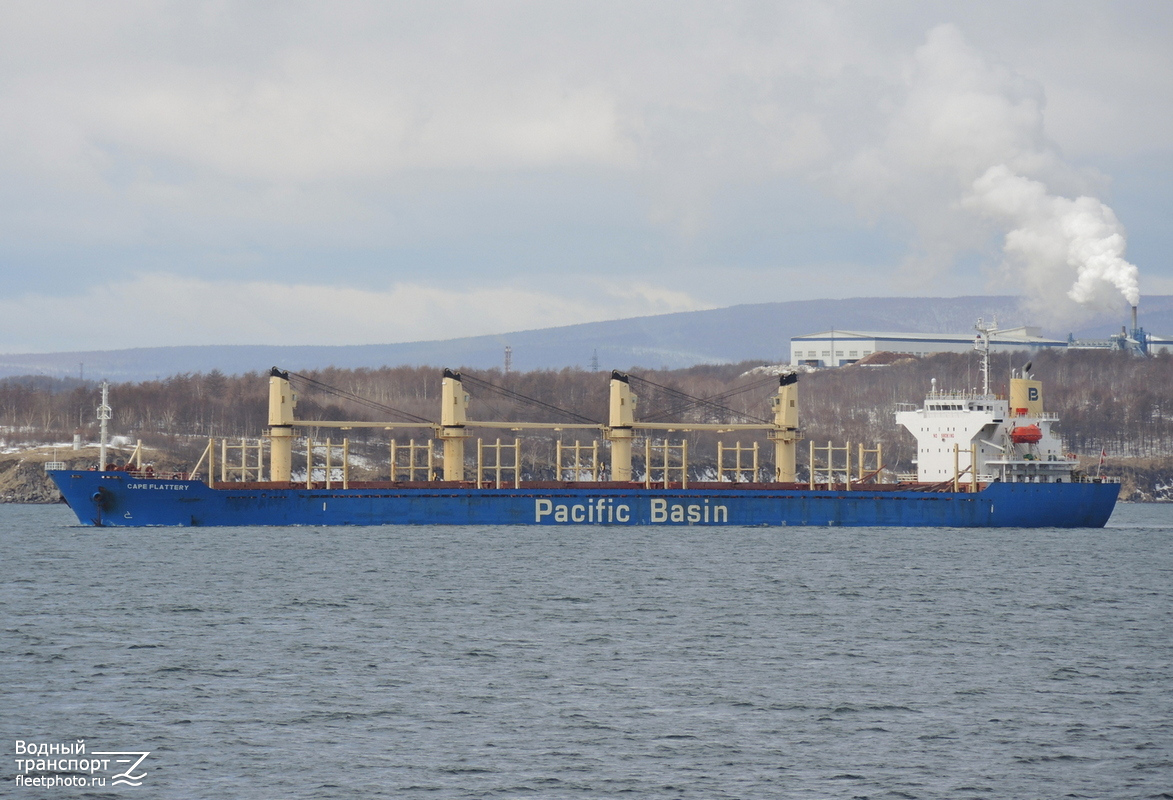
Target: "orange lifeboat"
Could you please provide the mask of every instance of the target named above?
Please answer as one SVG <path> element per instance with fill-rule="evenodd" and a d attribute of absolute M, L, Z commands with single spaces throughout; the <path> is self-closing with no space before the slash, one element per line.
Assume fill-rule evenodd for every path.
<path fill-rule="evenodd" d="M 1011 430 L 1010 435 L 1011 440 L 1017 444 L 1033 444 L 1039 442 L 1042 437 L 1042 432 L 1038 425 L 1032 424 L 1027 426 L 1017 427 Z"/>

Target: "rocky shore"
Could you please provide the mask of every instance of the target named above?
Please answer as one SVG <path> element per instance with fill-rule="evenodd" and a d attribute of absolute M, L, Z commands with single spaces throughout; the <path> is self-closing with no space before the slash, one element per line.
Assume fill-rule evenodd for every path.
<path fill-rule="evenodd" d="M 88 469 L 99 462 L 99 451 L 97 447 L 89 447 L 79 450 L 57 447 L 40 447 L 0 454 L 0 503 L 61 503 L 63 499 L 55 485 L 45 472 L 46 464 L 53 461 L 63 462 L 67 468 Z M 149 461 L 157 467 L 173 470 L 178 468 L 174 459 L 160 453 L 152 452 Z M 120 457 L 111 455 L 110 460 L 115 461 Z"/>
<path fill-rule="evenodd" d="M 1106 459 L 1102 474 L 1119 478 L 1122 485 L 1120 500 L 1128 502 L 1173 502 L 1173 457 L 1166 458 L 1124 459 Z M 1095 474 L 1095 465 L 1089 465 L 1088 474 Z"/>
<path fill-rule="evenodd" d="M 38 448 L 19 452 L 0 455 L 0 503 L 53 503 L 62 502 L 61 495 L 45 471 L 46 463 L 54 460 L 62 462 L 71 467 L 87 468 L 98 461 L 98 452 L 96 448 L 77 451 L 70 450 L 54 452 L 52 448 Z"/>

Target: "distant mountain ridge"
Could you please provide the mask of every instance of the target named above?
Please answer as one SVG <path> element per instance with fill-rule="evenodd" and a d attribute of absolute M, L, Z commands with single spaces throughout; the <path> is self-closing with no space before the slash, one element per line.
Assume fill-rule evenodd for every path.
<path fill-rule="evenodd" d="M 759 359 L 774 362 L 788 361 L 790 337 L 829 329 L 937 333 L 970 331 L 978 317 L 997 317 L 1000 327 L 1034 324 L 1020 307 L 1018 298 L 1003 296 L 970 296 L 947 298 L 861 298 L 763 303 L 437 341 L 341 346 L 256 345 L 152 347 L 39 354 L 0 355 L 0 377 L 23 375 L 78 377 L 81 363 L 87 377 L 124 381 L 152 380 L 180 373 L 220 371 L 230 375 L 266 370 L 273 365 L 298 372 L 327 367 L 353 368 L 407 365 L 478 369 L 502 367 L 505 346 L 511 346 L 514 370 L 555 369 L 591 366 L 596 358 L 600 369 L 680 368 L 702 363 L 725 363 Z M 1146 296 L 1141 305 L 1140 324 L 1152 333 L 1173 334 L 1173 296 Z M 1123 312 L 1117 319 L 1107 315 L 1074 332 L 1077 337 L 1101 337 L 1119 330 L 1128 320 Z M 1065 337 L 1068 331 L 1050 331 L 1052 336 Z"/>

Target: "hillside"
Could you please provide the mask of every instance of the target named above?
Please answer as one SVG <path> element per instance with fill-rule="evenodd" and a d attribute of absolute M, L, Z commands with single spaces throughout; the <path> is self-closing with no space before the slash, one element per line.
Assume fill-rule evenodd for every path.
<path fill-rule="evenodd" d="M 1128 498 L 1143 499 L 1173 495 L 1173 355 L 1142 359 L 1107 351 L 1035 353 L 1033 372 L 1044 380 L 1046 408 L 1060 414 L 1066 447 L 1091 465 L 1106 451 L 1109 473 L 1125 476 Z M 905 358 L 883 367 L 855 366 L 804 374 L 800 380 L 801 423 L 806 437 L 817 442 L 882 443 L 888 467 L 897 473 L 911 470 L 913 437 L 894 426 L 893 415 L 899 403 L 919 403 L 934 377 L 941 388 L 970 389 L 980 380 L 975 354 L 940 354 L 922 359 Z M 112 432 L 127 441 L 141 439 L 168 470 L 195 463 L 209 437 L 256 437 L 264 432 L 267 412 L 267 376 L 257 373 L 234 377 L 214 372 L 112 386 Z M 728 422 L 738 413 L 760 418 L 767 414 L 767 400 L 778 384 L 772 371 L 752 362 L 633 373 L 641 420 Z M 300 419 L 395 420 L 407 414 L 430 419 L 438 417 L 439 370 L 401 367 L 372 370 L 330 369 L 294 376 Z M 465 387 L 472 397 L 469 418 L 553 422 L 568 421 L 554 406 L 601 422 L 607 414 L 608 373 L 568 369 L 504 374 L 497 371 L 467 371 Z M 92 412 L 97 400 L 97 388 L 73 380 L 0 380 L 0 435 L 7 450 L 22 451 L 35 444 L 70 441 L 80 418 L 86 442 L 97 438 Z M 388 434 L 382 430 L 363 429 L 347 432 L 357 463 L 369 465 L 374 477 L 386 470 Z M 555 433 L 528 432 L 522 435 L 528 475 L 552 478 Z M 698 476 L 714 469 L 715 434 L 694 434 L 689 437 L 690 460 Z M 721 397 L 727 413 L 705 405 L 684 408 L 677 393 L 700 397 Z M 1005 376 L 1021 356 L 997 356 L 995 390 L 1005 392 Z M 399 410 L 374 411 L 356 396 Z M 317 383 L 339 388 L 343 395 L 320 392 Z M 308 429 L 316 440 L 341 433 Z M 427 427 L 398 436 L 427 438 Z M 587 442 L 597 433 L 564 434 L 564 441 L 580 435 Z M 525 405 L 518 397 L 534 398 L 545 406 Z M 806 462 L 805 449 L 799 448 L 800 473 Z M 30 461 L 20 451 L 9 459 Z"/>
<path fill-rule="evenodd" d="M 23 375 L 78 378 L 82 369 L 87 377 L 120 381 L 154 380 L 181 373 L 206 373 L 216 370 L 231 376 L 264 370 L 273 365 L 300 371 L 331 368 L 357 369 L 399 365 L 483 369 L 502 366 L 504 347 L 511 346 L 514 370 L 589 368 L 596 360 L 601 370 L 680 369 L 699 364 L 734 363 L 754 359 L 776 363 L 788 359 L 790 337 L 829 329 L 925 332 L 970 332 L 977 317 L 997 318 L 1002 326 L 1033 324 L 1013 297 L 979 296 L 948 298 L 866 298 L 765 303 L 437 341 L 345 346 L 279 346 L 255 345 L 166 347 L 137 346 L 129 349 L 37 354 L 0 355 L 0 377 Z M 1173 296 L 1145 297 L 1139 322 L 1151 332 L 1173 334 Z M 1126 321 L 1124 308 L 1119 315 L 1102 316 L 1074 332 L 1079 337 L 1100 337 L 1118 331 Z M 1064 338 L 1069 330 L 1052 330 L 1048 334 Z"/>

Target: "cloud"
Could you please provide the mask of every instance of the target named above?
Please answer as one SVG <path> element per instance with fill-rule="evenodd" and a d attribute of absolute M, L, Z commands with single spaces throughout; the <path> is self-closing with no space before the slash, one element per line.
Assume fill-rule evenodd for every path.
<path fill-rule="evenodd" d="M 631 146 L 618 131 L 614 99 L 598 87 L 560 86 L 554 81 L 523 81 L 504 97 L 469 85 L 430 98 L 393 81 L 356 80 L 344 71 L 302 76 L 283 72 L 269 76 L 237 76 L 191 81 L 175 75 L 153 75 L 123 89 L 95 114 L 96 137 L 139 159 L 169 159 L 244 181 L 306 182 L 372 180 L 408 170 L 512 169 L 541 167 L 553 164 L 605 164 L 621 166 L 631 161 Z"/>
<path fill-rule="evenodd" d="M 863 150 L 836 171 L 843 193 L 851 195 L 866 214 L 905 216 L 914 226 L 919 251 L 906 260 L 905 267 L 931 276 L 953 267 L 962 253 L 981 250 L 994 229 L 1009 225 L 1004 240 L 1005 268 L 990 275 L 998 289 L 1024 295 L 1034 312 L 1056 321 L 1078 316 L 1079 311 L 1063 301 L 1063 292 L 1074 303 L 1102 306 L 1110 300 L 1103 290 L 1113 287 L 1133 305 L 1139 298 L 1137 268 L 1124 260 L 1125 232 L 1112 210 L 1100 200 L 1082 193 L 1074 201 L 1052 193 L 1052 187 L 1083 192 L 1096 183 L 1097 174 L 1079 171 L 1066 162 L 1044 128 L 1045 98 L 1041 86 L 990 60 L 973 48 L 954 25 L 942 25 L 931 30 L 908 66 L 904 96 L 892 114 L 882 143 Z"/>
<path fill-rule="evenodd" d="M 968 221 L 957 219 L 958 199 L 993 164 L 1006 164 L 1018 172 L 1075 177 L 1061 160 L 1053 143 L 1046 137 L 1043 124 L 1044 95 L 1041 87 L 1000 65 L 992 64 L 971 46 L 954 25 L 942 25 L 932 29 L 904 68 L 903 85 L 883 126 L 881 139 L 835 167 L 832 173 L 842 194 L 851 198 L 864 214 L 874 217 L 892 215 L 909 218 L 925 245 L 946 244 L 946 253 L 974 245 L 979 239 L 965 236 Z"/>
<path fill-rule="evenodd" d="M 614 285 L 599 281 L 586 283 L 577 296 L 571 297 L 510 286 L 474 287 L 452 290 L 416 283 L 399 283 L 380 290 L 366 290 L 327 285 L 216 281 L 165 274 L 147 274 L 99 286 L 72 296 L 29 294 L 0 300 L 0 353 L 72 349 L 109 349 L 113 347 L 184 345 L 197 341 L 209 344 L 298 344 L 331 345 L 403 342 L 471 336 L 710 307 L 681 291 L 644 284 Z"/>
<path fill-rule="evenodd" d="M 1 94 L 10 115 L 5 137 L 28 165 L 75 179 L 104 180 L 121 162 L 168 167 L 158 177 L 208 174 L 236 182 L 288 183 L 377 180 L 404 170 L 505 170 L 563 164 L 628 164 L 633 156 L 610 89 L 588 75 L 576 77 L 549 60 L 528 71 L 519 68 L 517 53 L 490 53 L 475 39 L 493 32 L 476 30 L 476 13 L 463 18 L 436 11 L 389 10 L 377 5 L 339 3 L 328 15 L 312 4 L 294 3 L 273 14 L 229 2 L 217 12 L 186 20 L 182 9 L 80 9 L 79 18 L 60 18 L 51 26 L 11 10 L 6 15 L 15 29 L 35 27 L 44 47 L 35 50 L 11 35 L 9 42 L 30 61 L 12 59 L 11 74 Z M 84 39 L 81 27 L 92 24 L 104 30 L 103 46 Z M 241 41 L 244 29 L 259 33 L 254 41 Z M 217 39 L 230 43 L 217 52 Z M 519 38 L 522 52 L 533 49 Z"/>
<path fill-rule="evenodd" d="M 363 298 L 408 285 L 518 287 L 573 317 L 684 308 L 695 296 L 730 303 L 823 296 L 850 274 L 874 292 L 1014 290 L 997 265 L 996 244 L 1019 223 L 964 200 L 987 170 L 1000 164 L 1058 198 L 1107 197 L 1107 179 L 1085 165 L 1127 156 L 1137 173 L 1152 166 L 1145 154 L 1168 153 L 1173 117 L 1173 16 L 1166 4 L 1141 2 L 1122 14 L 1112 4 L 1072 0 L 1059 15 L 1048 4 L 900 1 L 882 4 L 827 2 L 502 2 L 165 3 L 130 0 L 124 3 L 5 4 L 0 9 L 0 261 L 24 299 L 49 298 L 62 284 L 101 294 L 102 303 L 70 307 L 91 324 L 68 327 L 79 337 L 96 328 L 92 311 L 142 281 L 125 275 L 182 274 L 207 285 L 333 286 Z M 425 301 L 467 320 L 506 325 L 499 296 L 469 289 L 465 302 L 495 304 L 490 310 Z M 1156 218 L 1140 231 L 1126 204 L 1110 199 L 1133 233 L 1133 253 L 1160 252 L 1169 234 Z M 302 337 L 304 331 L 288 319 L 265 328 L 254 320 L 232 340 Z M 438 313 L 420 319 L 420 337 L 440 337 L 451 321 Z M 608 293 L 605 282 L 653 287 L 643 298 Z M 1130 204 L 1160 207 L 1162 187 Z M 209 329 L 187 324 L 193 342 L 207 341 Z M 976 252 L 991 266 L 985 274 L 971 266 Z"/>

